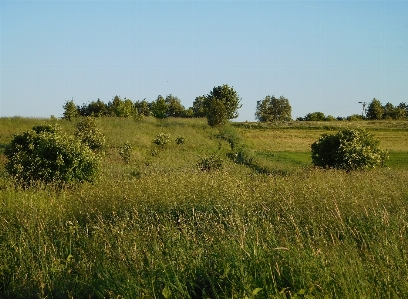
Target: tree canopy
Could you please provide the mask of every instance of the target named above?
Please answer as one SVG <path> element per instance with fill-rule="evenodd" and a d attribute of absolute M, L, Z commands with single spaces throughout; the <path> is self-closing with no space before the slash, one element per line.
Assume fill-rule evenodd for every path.
<path fill-rule="evenodd" d="M 229 119 L 233 119 L 238 117 L 238 109 L 241 108 L 240 102 L 241 100 L 238 95 L 236 91 L 231 87 L 225 84 L 225 85 L 214 87 L 207 96 L 205 96 L 203 103 L 204 110 L 209 124 L 211 126 L 215 126 L 225 124 Z"/>
<path fill-rule="evenodd" d="M 384 114 L 384 109 L 382 106 L 380 101 L 375 98 L 373 98 L 373 99 L 369 104 L 367 110 L 366 117 L 371 120 L 382 119 Z"/>
<path fill-rule="evenodd" d="M 282 96 L 278 98 L 271 96 L 267 95 L 262 101 L 257 101 L 257 105 L 255 115 L 256 119 L 261 122 L 282 121 L 287 121 L 291 120 L 291 116 L 292 108 L 290 104 L 288 99 Z"/>

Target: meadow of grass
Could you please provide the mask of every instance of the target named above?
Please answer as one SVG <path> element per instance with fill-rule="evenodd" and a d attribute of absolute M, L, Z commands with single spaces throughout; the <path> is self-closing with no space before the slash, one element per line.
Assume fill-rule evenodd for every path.
<path fill-rule="evenodd" d="M 408 133 L 401 123 L 396 131 L 381 122 L 367 127 L 381 140 L 382 147 L 398 154 L 390 168 L 353 172 L 314 169 L 310 164 L 310 146 L 327 128 L 273 127 L 256 128 L 237 124 L 223 129 L 209 128 L 204 120 L 196 119 L 187 120 L 171 119 L 160 121 L 150 118 L 137 121 L 130 119 L 107 118 L 98 120 L 98 126 L 106 136 L 107 146 L 103 160 L 101 178 L 93 184 L 85 184 L 63 190 L 40 186 L 25 190 L 14 186 L 4 170 L 5 156 L 0 156 L 0 298 L 408 298 L 408 169 L 405 150 L 400 144 Z M 0 144 L 7 144 L 15 133 L 20 133 L 45 120 L 12 118 L 0 120 Z M 202 172 L 195 167 L 201 156 L 214 154 L 225 160 L 220 171 Z M 170 133 L 172 142 L 161 149 L 151 142 L 159 132 Z M 126 142 L 130 143 L 133 149 L 129 165 L 122 161 L 118 149 Z M 73 123 L 58 120 L 64 131 L 73 132 Z M 177 145 L 174 141 L 178 135 L 185 138 L 185 144 Z M 241 154 L 245 157 L 241 160 L 234 159 Z"/>

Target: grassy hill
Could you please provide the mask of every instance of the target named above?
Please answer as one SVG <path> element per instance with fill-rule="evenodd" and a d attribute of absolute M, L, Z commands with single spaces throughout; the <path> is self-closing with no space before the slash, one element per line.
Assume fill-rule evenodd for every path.
<path fill-rule="evenodd" d="M 0 122 L 0 287 L 0 297 L 7 298 L 317 298 L 401 298 L 408 297 L 408 224 L 407 220 L 408 180 L 408 122 L 352 122 L 264 124 L 238 123 L 221 129 L 209 128 L 203 119 L 168 119 L 160 121 L 151 117 L 140 120 L 112 118 L 98 119 L 98 126 L 106 136 L 107 146 L 103 160 L 101 178 L 94 184 L 85 184 L 66 190 L 58 190 L 48 187 L 23 190 L 13 186 L 4 169 L 5 159 L 2 153 L 14 134 L 23 132 L 45 121 L 40 119 L 2 118 Z M 381 140 L 381 146 L 390 151 L 390 167 L 363 172 L 324 171 L 311 167 L 310 146 L 321 134 L 345 125 L 365 127 Z M 224 161 L 221 171 L 201 172 L 197 166 L 198 161 L 207 155 L 216 155 Z M 161 132 L 170 134 L 171 143 L 162 150 L 151 141 Z M 133 149 L 129 165 L 123 162 L 118 150 L 127 141 Z M 64 131 L 73 133 L 74 123 L 54 119 L 47 122 L 58 122 Z M 185 144 L 178 145 L 174 140 L 178 137 L 185 137 Z"/>

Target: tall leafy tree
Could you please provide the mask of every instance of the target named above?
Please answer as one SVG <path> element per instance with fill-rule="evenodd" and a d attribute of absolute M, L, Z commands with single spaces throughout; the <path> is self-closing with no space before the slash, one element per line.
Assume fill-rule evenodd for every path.
<path fill-rule="evenodd" d="M 150 109 L 149 104 L 146 100 L 146 99 L 141 100 L 143 101 L 139 101 L 135 102 L 134 106 L 137 114 L 145 116 L 150 116 Z"/>
<path fill-rule="evenodd" d="M 406 110 L 405 103 L 401 103 L 397 106 L 395 106 L 391 103 L 388 102 L 383 108 L 384 108 L 384 114 L 383 118 L 393 119 L 396 120 L 400 120 L 405 119 L 406 115 Z"/>
<path fill-rule="evenodd" d="M 167 117 L 168 115 L 168 106 L 166 103 L 165 99 L 160 95 L 159 95 L 156 100 L 151 103 L 151 111 L 154 117 L 161 119 L 163 119 Z"/>
<path fill-rule="evenodd" d="M 98 98 L 97 102 L 93 101 L 87 105 L 86 114 L 83 115 L 85 116 L 90 116 L 92 115 L 97 117 L 101 116 L 105 116 L 108 115 L 108 106 Z"/>
<path fill-rule="evenodd" d="M 225 124 L 229 119 L 233 119 L 238 117 L 238 110 L 243 105 L 240 105 L 240 99 L 237 93 L 233 88 L 225 84 L 225 85 L 214 87 L 212 91 L 204 98 L 203 104 L 208 123 L 211 126 L 215 126 Z"/>
<path fill-rule="evenodd" d="M 175 117 L 179 117 L 183 116 L 185 109 L 185 108 L 181 103 L 180 99 L 179 99 L 171 94 L 166 97 L 165 101 L 168 107 L 168 116 Z"/>
<path fill-rule="evenodd" d="M 384 111 L 383 118 L 391 119 L 395 119 L 396 117 L 396 108 L 392 103 L 388 102 L 383 107 Z"/>
<path fill-rule="evenodd" d="M 70 121 L 72 120 L 79 115 L 78 107 L 75 104 L 73 100 L 69 101 L 67 101 L 63 106 L 64 110 L 63 114 L 63 118 L 68 120 Z"/>
<path fill-rule="evenodd" d="M 383 118 L 384 113 L 384 109 L 380 101 L 375 98 L 373 98 L 373 100 L 369 103 L 366 114 L 366 117 L 371 120 L 379 120 Z"/>
<path fill-rule="evenodd" d="M 119 117 L 131 117 L 134 113 L 134 106 L 133 102 L 129 99 L 124 98 L 124 100 L 122 100 L 119 95 L 118 97 L 117 94 L 114 98 L 108 105 L 111 115 Z"/>
<path fill-rule="evenodd" d="M 257 101 L 257 105 L 256 109 L 255 116 L 260 122 L 281 121 L 286 121 L 291 120 L 291 116 L 292 108 L 290 104 L 288 99 L 282 96 L 278 98 L 271 96 L 267 95 L 262 101 Z"/>
<path fill-rule="evenodd" d="M 408 106 L 404 101 L 397 106 L 397 119 L 406 119 L 404 118 L 408 117 Z"/>
<path fill-rule="evenodd" d="M 204 117 L 206 116 L 205 107 L 204 109 L 204 104 L 205 96 L 203 95 L 204 96 L 199 96 L 195 98 L 192 109 L 194 113 L 194 117 Z"/>

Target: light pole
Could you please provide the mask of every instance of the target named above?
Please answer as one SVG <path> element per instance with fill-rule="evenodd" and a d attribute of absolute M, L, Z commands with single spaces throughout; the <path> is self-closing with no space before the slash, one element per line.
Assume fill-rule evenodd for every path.
<path fill-rule="evenodd" d="M 366 102 L 357 102 L 361 104 L 362 104 L 363 107 L 362 112 L 362 118 L 364 118 L 365 112 L 365 108 L 367 104 Z"/>

